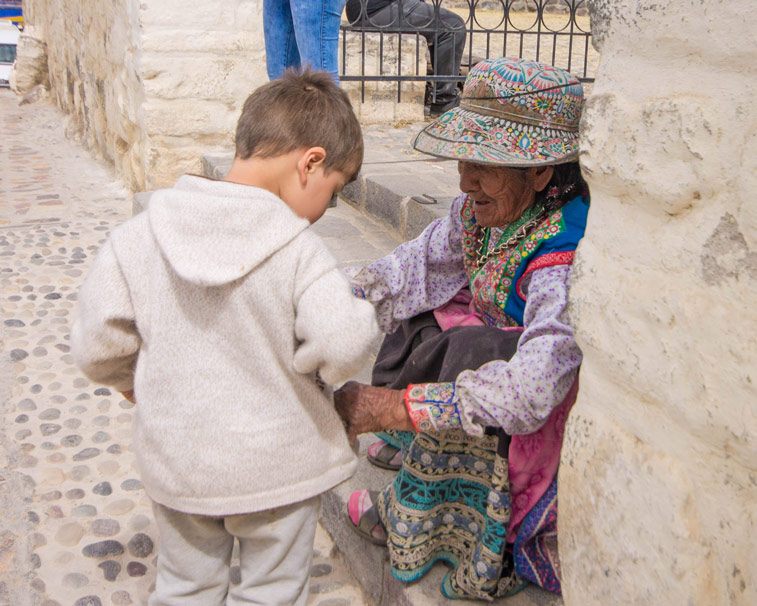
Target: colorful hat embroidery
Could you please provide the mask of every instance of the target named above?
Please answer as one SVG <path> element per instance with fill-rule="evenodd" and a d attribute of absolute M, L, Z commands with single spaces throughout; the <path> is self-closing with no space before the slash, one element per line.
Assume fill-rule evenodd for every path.
<path fill-rule="evenodd" d="M 482 61 L 471 70 L 465 82 L 460 106 L 445 113 L 422 130 L 415 139 L 413 147 L 421 152 L 440 157 L 479 163 L 527 167 L 535 165 L 558 164 L 576 160 L 578 151 L 578 126 L 584 102 L 582 85 L 574 76 L 559 68 L 546 64 L 514 58 L 499 58 Z"/>

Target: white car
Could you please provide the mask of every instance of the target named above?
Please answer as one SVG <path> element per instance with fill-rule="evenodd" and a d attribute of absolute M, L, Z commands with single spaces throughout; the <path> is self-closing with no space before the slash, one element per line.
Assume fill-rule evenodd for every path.
<path fill-rule="evenodd" d="M 16 57 L 16 50 L 20 32 L 12 23 L 8 21 L 0 20 L 0 87 L 8 87 L 10 71 Z"/>

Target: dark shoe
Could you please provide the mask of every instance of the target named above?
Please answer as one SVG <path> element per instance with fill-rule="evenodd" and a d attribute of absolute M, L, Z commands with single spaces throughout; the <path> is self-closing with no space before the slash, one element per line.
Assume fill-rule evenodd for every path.
<path fill-rule="evenodd" d="M 441 103 L 433 103 L 428 106 L 429 110 L 429 115 L 431 118 L 435 118 L 454 108 L 459 106 L 461 97 L 457 96 L 450 101 L 445 102 Z"/>

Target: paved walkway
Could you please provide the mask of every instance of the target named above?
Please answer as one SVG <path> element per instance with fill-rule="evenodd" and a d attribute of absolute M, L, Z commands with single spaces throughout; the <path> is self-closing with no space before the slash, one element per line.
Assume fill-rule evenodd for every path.
<path fill-rule="evenodd" d="M 95 161 L 87 151 L 63 137 L 65 117 L 48 104 L 19 106 L 11 91 L 0 90 L 0 241 L 3 337 L 0 377 L 0 606 L 121 606 L 146 603 L 155 575 L 157 533 L 129 446 L 133 406 L 111 390 L 90 382 L 77 371 L 69 351 L 69 324 L 78 288 L 92 259 L 112 228 L 131 216 L 131 196 L 103 162 Z M 395 247 L 399 236 L 345 204 L 338 205 L 315 226 L 343 265 L 362 264 Z M 347 606 L 367 603 L 356 581 L 351 577 L 328 535 L 319 527 L 312 571 L 310 606 Z M 239 571 L 232 569 L 232 583 Z"/>

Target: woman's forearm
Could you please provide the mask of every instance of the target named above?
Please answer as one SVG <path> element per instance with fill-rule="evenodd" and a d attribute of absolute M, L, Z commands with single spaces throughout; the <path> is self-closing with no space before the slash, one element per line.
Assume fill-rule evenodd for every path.
<path fill-rule="evenodd" d="M 459 216 L 461 201 L 456 199 L 451 208 L 449 215 L 432 223 L 415 239 L 402 244 L 391 253 L 365 267 L 352 279 L 356 295 L 373 303 L 376 309 L 380 327 L 387 333 L 394 332 L 400 321 L 447 303 L 469 281 L 462 262 L 461 228 Z"/>
<path fill-rule="evenodd" d="M 389 429 L 405 431 L 416 431 L 409 414 L 404 397 L 404 390 L 386 390 L 390 392 L 387 395 L 386 418 L 384 419 L 385 425 L 385 429 Z"/>

